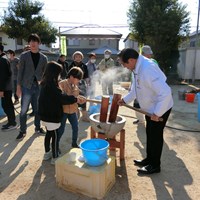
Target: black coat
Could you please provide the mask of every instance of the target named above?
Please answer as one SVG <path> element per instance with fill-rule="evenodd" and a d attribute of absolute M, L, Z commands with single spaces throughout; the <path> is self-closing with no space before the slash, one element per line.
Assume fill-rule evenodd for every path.
<path fill-rule="evenodd" d="M 11 70 L 10 63 L 7 59 L 6 57 L 5 59 L 5 53 L 2 53 L 0 56 L 0 91 L 11 91 L 12 89 L 12 74 Z"/>
<path fill-rule="evenodd" d="M 87 70 L 87 65 L 86 65 L 83 63 L 82 62 L 80 63 L 79 64 L 74 61 L 73 61 L 69 67 L 69 69 L 70 69 L 75 66 L 80 67 L 78 68 L 82 69 L 83 73 L 83 79 L 79 81 L 79 82 L 78 86 L 80 91 L 80 95 L 86 96 L 87 94 L 87 88 L 86 79 L 89 78 L 88 69 Z M 83 104 L 84 106 L 87 104 Z"/>
<path fill-rule="evenodd" d="M 66 79 L 67 78 L 67 74 L 69 70 L 69 66 L 67 62 L 65 61 L 63 62 L 59 59 L 57 62 L 62 65 L 63 69 L 61 73 L 61 79 Z"/>
<path fill-rule="evenodd" d="M 69 67 L 69 71 L 72 67 L 76 66 L 82 69 L 83 73 L 83 79 L 89 78 L 88 69 L 87 70 L 87 65 L 86 65 L 83 63 L 82 62 L 78 64 L 73 61 L 70 65 Z"/>
<path fill-rule="evenodd" d="M 45 85 L 41 85 L 41 89 L 38 102 L 39 103 L 38 108 L 38 112 L 41 120 L 46 122 L 50 122 L 57 123 L 61 122 L 61 121 L 63 114 L 63 109 L 62 105 L 68 105 L 77 102 L 77 98 L 76 98 L 73 96 L 69 96 L 65 94 L 63 94 L 61 90 L 58 88 L 54 82 L 51 82 Z"/>

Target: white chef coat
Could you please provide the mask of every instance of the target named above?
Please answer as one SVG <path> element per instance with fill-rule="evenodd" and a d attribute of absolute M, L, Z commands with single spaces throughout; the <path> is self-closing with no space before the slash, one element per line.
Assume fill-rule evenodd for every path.
<path fill-rule="evenodd" d="M 134 76 L 133 82 L 132 83 L 130 92 L 124 97 L 123 98 L 124 102 L 128 104 L 136 98 L 138 101 L 141 109 L 149 113 L 154 114 L 158 116 L 161 116 L 173 106 L 173 100 L 172 96 L 171 89 L 166 82 L 166 77 L 162 71 L 160 69 L 156 63 L 155 63 L 151 60 L 141 55 L 138 58 L 135 69 L 133 72 Z"/>

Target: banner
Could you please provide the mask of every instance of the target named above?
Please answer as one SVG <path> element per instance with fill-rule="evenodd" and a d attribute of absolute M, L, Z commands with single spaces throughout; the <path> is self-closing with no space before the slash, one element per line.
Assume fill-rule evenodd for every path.
<path fill-rule="evenodd" d="M 61 42 L 60 46 L 60 50 L 61 54 L 67 55 L 67 50 L 66 41 L 66 37 L 65 36 L 61 36 L 60 39 L 60 44 Z"/>

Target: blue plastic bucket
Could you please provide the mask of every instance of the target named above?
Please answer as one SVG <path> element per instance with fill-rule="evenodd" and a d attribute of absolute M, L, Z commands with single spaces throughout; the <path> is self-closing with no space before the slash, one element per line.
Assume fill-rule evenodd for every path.
<path fill-rule="evenodd" d="M 85 163 L 90 166 L 98 166 L 103 165 L 106 161 L 108 157 L 107 155 L 107 151 L 109 146 L 109 144 L 106 140 L 100 139 L 89 139 L 84 141 L 80 144 L 80 148 L 81 148 Z"/>
<path fill-rule="evenodd" d="M 0 116 L 5 116 L 4 110 L 3 110 L 1 102 L 1 97 L 0 100 Z"/>
<path fill-rule="evenodd" d="M 198 107 L 198 120 L 200 123 L 200 93 L 197 93 Z"/>

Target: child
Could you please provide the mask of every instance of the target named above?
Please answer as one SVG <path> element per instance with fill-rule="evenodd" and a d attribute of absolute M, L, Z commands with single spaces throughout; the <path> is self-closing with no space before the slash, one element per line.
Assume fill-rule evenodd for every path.
<path fill-rule="evenodd" d="M 58 85 L 58 81 L 60 74 L 62 70 L 62 66 L 59 64 L 53 61 L 52 61 L 47 64 L 46 69 L 44 73 L 43 78 L 41 82 L 41 89 L 39 99 L 39 116 L 46 128 L 47 132 L 45 136 L 44 146 L 45 148 L 45 152 L 43 160 L 49 160 L 52 156 L 51 164 L 55 164 L 55 161 L 58 156 L 58 142 L 57 131 L 60 126 L 63 113 L 62 105 L 65 104 L 72 104 L 79 101 L 76 97 L 72 96 L 68 96 L 65 94 L 63 94 Z M 50 147 L 50 141 L 51 143 L 52 152 L 51 154 Z"/>
<path fill-rule="evenodd" d="M 77 115 L 78 109 L 78 104 L 76 103 L 68 105 L 63 105 L 63 112 L 64 112 L 60 128 L 58 130 L 58 141 L 60 141 L 60 139 L 64 132 L 66 121 L 68 119 L 71 125 L 72 129 L 72 146 L 73 148 L 77 148 L 78 147 L 77 143 L 78 133 L 78 119 Z M 78 67 L 73 67 L 69 70 L 68 74 L 68 78 L 59 82 L 59 85 L 62 90 L 63 91 L 68 95 L 72 95 L 76 97 L 79 95 L 79 90 L 78 86 L 79 82 L 83 77 L 83 71 Z M 82 102 L 79 104 L 82 104 L 86 102 L 85 96 L 84 98 L 82 95 Z"/>
<path fill-rule="evenodd" d="M 87 87 L 89 82 L 89 78 L 87 66 L 83 63 L 84 56 L 83 56 L 82 52 L 78 51 L 77 51 L 72 55 L 73 61 L 70 65 L 69 68 L 70 69 L 75 66 L 80 68 L 83 72 L 83 77 L 81 81 L 80 79 L 78 86 L 80 90 L 80 94 L 86 97 L 87 95 Z M 84 104 L 78 105 L 81 109 L 81 113 L 82 115 L 80 120 L 82 121 L 89 122 L 89 119 L 88 114 L 86 108 L 86 103 L 82 103 Z"/>

